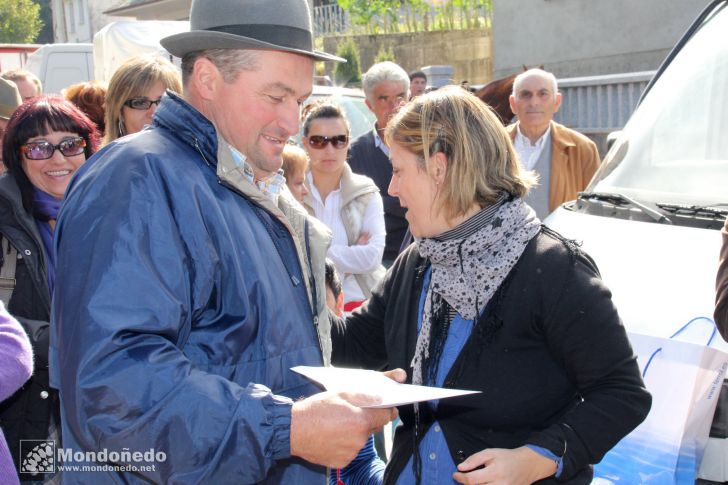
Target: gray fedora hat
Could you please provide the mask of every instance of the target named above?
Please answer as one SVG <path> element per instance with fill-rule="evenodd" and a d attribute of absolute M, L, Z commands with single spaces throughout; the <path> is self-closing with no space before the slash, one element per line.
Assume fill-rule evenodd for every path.
<path fill-rule="evenodd" d="M 14 82 L 0 78 L 0 118 L 7 120 L 11 117 L 16 108 L 22 104 L 22 99 Z"/>
<path fill-rule="evenodd" d="M 161 39 L 160 44 L 174 56 L 181 57 L 190 52 L 211 49 L 268 49 L 302 54 L 320 61 L 346 61 L 339 57 L 322 52 L 313 50 L 313 35 L 308 0 L 193 0 L 190 12 L 190 31 L 177 34 Z"/>

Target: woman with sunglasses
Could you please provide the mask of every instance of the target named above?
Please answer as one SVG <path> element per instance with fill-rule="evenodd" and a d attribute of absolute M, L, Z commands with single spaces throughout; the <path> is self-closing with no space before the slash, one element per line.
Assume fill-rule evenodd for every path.
<path fill-rule="evenodd" d="M 303 123 L 303 145 L 310 158 L 310 170 L 306 181 L 309 194 L 304 197 L 304 205 L 310 213 L 322 221 L 331 229 L 333 238 L 327 255 L 334 263 L 343 280 L 345 311 L 350 312 L 370 296 L 372 287 L 383 277 L 385 270 L 381 263 L 385 244 L 386 234 L 382 200 L 377 187 L 370 178 L 352 172 L 346 160 L 349 143 L 349 125 L 341 109 L 335 105 L 325 101 L 310 106 Z"/>
<path fill-rule="evenodd" d="M 146 124 L 151 124 L 153 115 L 163 95 L 167 89 L 178 93 L 182 92 L 181 78 L 179 71 L 172 63 L 162 58 L 146 56 L 138 56 L 130 59 L 120 66 L 111 77 L 106 94 L 105 132 L 103 140 L 103 146 L 122 136 L 139 132 Z"/>
<path fill-rule="evenodd" d="M 32 342 L 35 359 L 35 373 L 25 386 L 0 405 L 0 425 L 6 437 L 16 466 L 23 457 L 18 457 L 20 440 L 39 440 L 54 439 L 54 428 L 60 430 L 58 397 L 48 383 L 48 331 L 54 282 L 54 266 L 53 235 L 57 216 L 66 189 L 74 173 L 94 152 L 98 145 L 97 128 L 75 105 L 59 96 L 41 96 L 28 101 L 17 109 L 9 120 L 2 147 L 7 173 L 0 177 L 0 238 L 2 242 L 2 276 L 15 279 L 12 291 L 3 293 L 7 309 L 24 327 Z"/>

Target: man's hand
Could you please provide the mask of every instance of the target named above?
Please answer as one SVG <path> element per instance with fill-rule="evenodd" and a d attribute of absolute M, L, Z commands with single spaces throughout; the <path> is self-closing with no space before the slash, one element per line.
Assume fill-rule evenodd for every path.
<path fill-rule="evenodd" d="M 300 457 L 310 462 L 334 468 L 343 468 L 353 460 L 364 445 L 369 435 L 380 430 L 387 423 L 396 418 L 397 414 L 396 408 L 375 409 L 366 409 L 358 407 L 360 405 L 375 404 L 376 400 L 370 396 L 357 394 L 324 392 L 294 403 L 292 410 L 290 439 L 292 455 Z"/>
<path fill-rule="evenodd" d="M 457 467 L 459 471 L 453 474 L 453 480 L 463 484 L 492 484 L 513 485 L 530 484 L 544 478 L 554 475 L 556 471 L 556 463 L 552 460 L 545 457 L 526 447 L 522 447 L 515 449 L 487 449 L 471 455 Z"/>

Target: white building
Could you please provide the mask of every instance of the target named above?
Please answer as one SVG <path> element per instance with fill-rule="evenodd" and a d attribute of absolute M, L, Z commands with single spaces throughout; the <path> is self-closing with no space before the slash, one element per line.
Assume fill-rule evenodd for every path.
<path fill-rule="evenodd" d="M 191 4 L 191 0 L 115 0 L 115 4 L 112 8 L 107 9 L 105 13 L 111 15 L 121 15 L 129 17 L 133 17 L 139 20 L 188 20 Z"/>
<path fill-rule="evenodd" d="M 54 43 L 91 43 L 95 33 L 110 22 L 129 18 L 121 14 L 109 15 L 104 12 L 119 4 L 119 0 L 51 0 L 51 7 L 53 19 Z"/>

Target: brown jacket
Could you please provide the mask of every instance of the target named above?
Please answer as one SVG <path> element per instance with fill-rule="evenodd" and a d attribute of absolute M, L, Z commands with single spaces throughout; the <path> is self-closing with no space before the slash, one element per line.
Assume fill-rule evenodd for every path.
<path fill-rule="evenodd" d="M 724 339 L 728 340 L 728 218 L 721 232 L 723 241 L 720 252 L 720 260 L 716 280 L 716 304 L 714 312 L 714 319 L 717 327 Z"/>
<path fill-rule="evenodd" d="M 584 190 L 599 166 L 600 160 L 596 144 L 585 136 L 558 123 L 551 121 L 551 141 L 552 145 L 551 168 L 549 200 L 549 211 L 555 210 L 558 206 L 567 201 L 574 200 L 578 192 Z M 515 140 L 517 122 L 507 127 L 512 140 Z"/>

